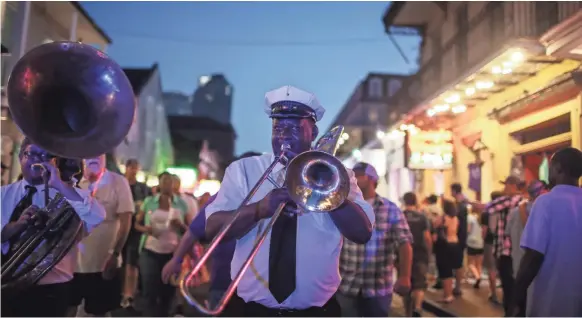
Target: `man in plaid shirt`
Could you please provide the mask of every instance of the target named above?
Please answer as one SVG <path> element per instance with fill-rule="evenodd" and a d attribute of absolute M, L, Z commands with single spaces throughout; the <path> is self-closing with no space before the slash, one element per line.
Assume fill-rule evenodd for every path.
<path fill-rule="evenodd" d="M 353 170 L 364 197 L 374 208 L 376 223 L 371 239 L 365 244 L 357 244 L 346 239 L 344 241 L 340 258 L 340 272 L 342 279 L 337 295 L 342 311 L 342 315 L 348 317 L 388 317 L 392 300 L 393 280 L 393 267 L 396 251 L 398 251 L 399 267 L 398 273 L 399 277 L 394 290 L 404 295 L 409 292 L 410 284 L 412 257 L 412 235 L 405 217 L 401 210 L 392 202 L 379 196 L 376 192 L 376 188 L 378 181 L 378 175 L 374 167 L 365 163 L 359 163 L 354 166 Z"/>
<path fill-rule="evenodd" d="M 525 183 L 515 176 L 508 176 L 505 181 L 501 182 L 505 186 L 503 196 L 491 201 L 486 207 L 486 212 L 489 213 L 489 227 L 492 231 L 494 235 L 494 256 L 497 262 L 498 275 L 501 281 L 503 293 L 503 304 L 506 315 L 508 314 L 508 307 L 511 303 L 511 297 L 513 293 L 514 279 L 512 264 L 511 251 L 512 248 L 510 235 L 505 231 L 510 211 L 519 205 L 523 198 L 521 196 Z"/>

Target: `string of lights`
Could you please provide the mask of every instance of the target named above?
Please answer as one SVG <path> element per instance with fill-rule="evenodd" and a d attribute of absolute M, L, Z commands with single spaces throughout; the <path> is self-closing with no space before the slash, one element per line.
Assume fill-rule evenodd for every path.
<path fill-rule="evenodd" d="M 177 37 L 172 35 L 166 36 L 148 34 L 132 33 L 109 31 L 115 38 L 126 38 L 143 39 L 175 43 L 197 45 L 231 47 L 266 47 L 289 46 L 307 46 L 311 47 L 318 46 L 335 46 L 360 44 L 369 43 L 379 43 L 388 41 L 385 37 L 369 37 L 355 38 L 329 39 L 286 41 L 258 40 L 230 39 L 189 38 L 185 37 Z"/>

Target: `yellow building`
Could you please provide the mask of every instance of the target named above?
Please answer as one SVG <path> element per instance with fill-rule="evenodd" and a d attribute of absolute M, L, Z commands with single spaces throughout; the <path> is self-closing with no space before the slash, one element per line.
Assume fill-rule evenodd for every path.
<path fill-rule="evenodd" d="M 578 72 L 582 58 L 582 36 L 573 34 L 582 30 L 581 2 L 395 2 L 388 10 L 384 18 L 387 33 L 398 27 L 417 28 L 423 30 L 422 61 L 420 71 L 404 83 L 403 88 L 395 98 L 399 108 L 394 110 L 407 115 L 392 124 L 404 130 L 451 131 L 453 136 L 454 152 L 452 170 L 424 170 L 416 188 L 421 195 L 428 195 L 444 188 L 447 195 L 449 183 L 460 182 L 467 190 L 469 179 L 468 164 L 481 164 L 480 191 L 466 191 L 470 197 L 487 201 L 491 192 L 500 189 L 499 181 L 511 174 L 518 175 L 527 180 L 538 177 L 538 169 L 543 157 L 562 147 L 571 146 L 580 148 L 582 136 L 580 128 L 582 99 Z"/>

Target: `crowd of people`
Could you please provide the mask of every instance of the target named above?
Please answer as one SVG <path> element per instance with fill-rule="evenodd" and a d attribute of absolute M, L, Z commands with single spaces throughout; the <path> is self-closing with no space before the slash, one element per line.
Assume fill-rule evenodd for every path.
<path fill-rule="evenodd" d="M 272 227 L 230 299 L 226 300 L 221 316 L 360 316 L 389 317 L 394 293 L 403 297 L 407 316 L 421 316 L 424 293 L 433 275 L 436 279 L 435 287 L 443 289 L 442 303 L 450 303 L 463 296 L 461 287 L 468 274 L 473 277 L 473 288 L 479 288 L 485 271 L 488 275 L 491 301 L 498 302 L 497 279 L 501 282 L 503 304 L 506 316 L 582 316 L 582 306 L 581 248 L 582 238 L 582 188 L 578 185 L 582 172 L 582 151 L 567 147 L 555 153 L 550 162 L 549 184 L 536 180 L 527 184 L 513 176 L 505 178 L 502 192 L 491 194 L 491 202 L 483 203 L 468 199 L 460 184 L 450 185 L 452 197 L 431 195 L 421 202 L 415 193 L 406 193 L 400 202 L 392 202 L 375 192 L 380 176 L 371 164 L 360 162 L 347 172 L 350 193 L 327 213 L 307 213 L 296 205 L 284 185 L 286 170 L 277 160 L 281 155 L 289 159 L 311 149 L 319 132 L 316 124 L 326 112 L 314 95 L 291 86 L 285 86 L 267 93 L 264 111 L 272 120 L 273 154 L 246 153 L 228 165 L 217 195 L 197 198 L 180 191 L 180 178 L 165 172 L 159 175 L 159 185 L 152 190 L 136 180 L 139 164 L 136 160 L 128 160 L 124 176 L 107 170 L 104 155 L 83 160 L 84 169 L 78 180 L 64 178 L 48 152 L 26 138 L 19 154 L 23 180 L 2 187 L 2 241 L 3 261 L 7 259 L 22 230 L 37 222 L 34 214 L 47 203 L 41 199 L 60 193 L 83 222 L 82 236 L 58 263 L 36 283 L 22 290 L 2 290 L 2 314 L 8 316 L 105 316 L 121 306 L 145 316 L 167 316 L 183 313 L 184 301 L 175 286 L 200 255 L 200 244 L 207 244 L 228 224 L 228 229 L 208 264 L 210 275 L 202 271 L 195 280 L 199 284 L 210 282 L 207 304 L 212 308 L 218 305 L 235 276 L 243 266 L 263 229 L 271 221 Z M 271 182 L 256 187 L 266 171 L 270 172 Z M 284 212 L 273 222 L 273 213 L 285 203 Z M 34 168 L 40 164 L 46 172 Z"/>

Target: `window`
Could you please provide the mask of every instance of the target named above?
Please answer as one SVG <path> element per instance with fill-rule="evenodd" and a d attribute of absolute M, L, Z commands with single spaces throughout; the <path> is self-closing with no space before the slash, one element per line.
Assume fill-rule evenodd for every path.
<path fill-rule="evenodd" d="M 230 96 L 231 94 L 231 86 L 229 85 L 228 84 L 225 88 L 225 94 L 226 96 Z"/>
<path fill-rule="evenodd" d="M 394 96 L 400 88 L 401 86 L 401 81 L 399 80 L 393 79 L 388 82 L 388 96 Z"/>
<path fill-rule="evenodd" d="M 383 96 L 382 91 L 383 90 L 382 85 L 382 79 L 380 78 L 371 78 L 368 82 L 368 93 L 369 97 L 375 98 L 379 98 Z"/>

